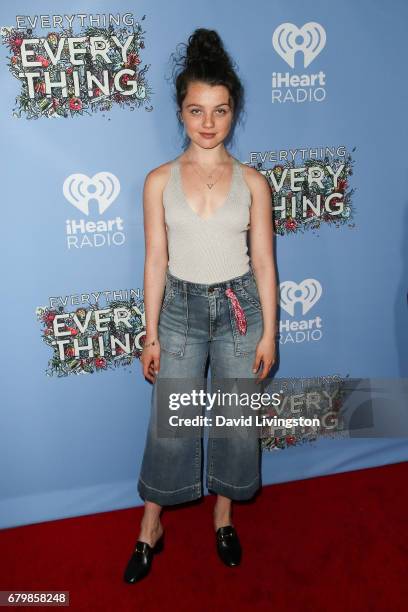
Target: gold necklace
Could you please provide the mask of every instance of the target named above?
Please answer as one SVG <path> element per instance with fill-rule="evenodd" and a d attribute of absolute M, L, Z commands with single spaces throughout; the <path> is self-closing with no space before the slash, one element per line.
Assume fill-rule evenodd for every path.
<path fill-rule="evenodd" d="M 219 181 L 223 174 L 225 169 L 225 167 L 224 167 L 221 172 L 220 176 L 216 180 L 209 183 L 207 182 L 207 178 L 205 179 L 204 180 L 206 184 L 209 189 L 212 189 L 215 184 Z M 202 177 L 193 164 L 193 168 L 193 169 L 200 178 L 202 178 Z M 208 176 L 207 174 L 208 179 L 210 179 L 214 176 L 212 171 Z M 191 160 L 194 165 L 194 163 L 198 165 L 197 166 L 201 168 L 200 164 Z"/>

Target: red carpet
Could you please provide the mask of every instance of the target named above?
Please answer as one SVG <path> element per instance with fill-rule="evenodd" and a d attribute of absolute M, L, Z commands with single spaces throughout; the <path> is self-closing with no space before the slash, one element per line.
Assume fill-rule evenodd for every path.
<path fill-rule="evenodd" d="M 225 568 L 216 556 L 212 526 L 213 496 L 191 504 L 170 508 L 163 513 L 162 520 L 166 533 L 165 550 L 155 557 L 151 575 L 141 582 L 133 585 L 122 583 L 122 573 L 138 534 L 138 524 L 142 514 L 142 507 L 3 530 L 0 534 L 1 566 L 0 590 L 70 590 L 71 610 L 113 611 L 225 611 L 235 610 L 332 612 L 337 611 L 407 611 L 408 584 L 407 507 L 408 462 L 265 487 L 255 500 L 235 504 L 234 520 L 243 546 L 243 559 L 240 568 Z"/>

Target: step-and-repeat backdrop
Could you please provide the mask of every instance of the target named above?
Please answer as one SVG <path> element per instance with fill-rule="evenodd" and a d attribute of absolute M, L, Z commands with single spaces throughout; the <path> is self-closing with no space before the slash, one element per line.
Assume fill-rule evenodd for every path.
<path fill-rule="evenodd" d="M 234 59 L 246 90 L 246 113 L 228 147 L 233 155 L 266 175 L 272 190 L 279 289 L 279 363 L 274 375 L 289 395 L 293 382 L 325 398 L 324 383 L 371 384 L 376 380 L 388 399 L 395 384 L 407 377 L 407 243 L 403 241 L 407 224 L 407 131 L 408 85 L 406 79 L 408 5 L 402 0 L 387 5 L 379 0 L 260 2 L 163 0 L 132 2 L 43 2 L 7 0 L 0 7 L 2 245 L 2 313 L 0 465 L 0 527 L 7 527 L 143 504 L 136 489 L 150 407 L 151 385 L 141 376 L 140 353 L 144 340 L 143 275 L 144 253 L 142 190 L 146 173 L 182 153 L 183 136 L 177 124 L 169 56 L 197 27 L 216 28 Z M 382 426 L 364 421 L 336 436 L 274 430 L 263 442 L 263 485 L 407 460 L 408 448 L 405 425 L 392 426 L 394 412 L 381 410 Z M 372 401 L 364 391 L 360 406 Z M 353 395 L 345 384 L 342 397 Z M 340 401 L 328 407 L 331 414 Z"/>

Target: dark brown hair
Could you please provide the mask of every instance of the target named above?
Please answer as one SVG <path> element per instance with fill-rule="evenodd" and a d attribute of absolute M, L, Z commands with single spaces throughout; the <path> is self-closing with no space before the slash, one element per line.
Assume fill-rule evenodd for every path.
<path fill-rule="evenodd" d="M 244 102 L 244 91 L 243 86 L 236 72 L 233 61 L 225 49 L 222 40 L 216 31 L 198 27 L 189 37 L 188 44 L 180 43 L 185 49 L 184 53 L 180 50 L 170 56 L 174 63 L 173 72 L 173 77 L 175 89 L 175 101 L 178 108 L 177 113 L 178 118 L 181 124 L 180 114 L 183 101 L 187 93 L 189 83 L 196 81 L 204 82 L 210 85 L 222 85 L 227 88 L 232 101 L 233 119 L 233 128 L 239 119 L 243 110 Z"/>

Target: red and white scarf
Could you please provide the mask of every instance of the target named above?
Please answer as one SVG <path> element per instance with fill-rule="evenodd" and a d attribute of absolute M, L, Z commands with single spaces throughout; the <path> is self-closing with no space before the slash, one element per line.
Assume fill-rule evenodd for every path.
<path fill-rule="evenodd" d="M 247 321 L 243 310 L 234 291 L 231 288 L 225 289 L 225 293 L 231 301 L 238 330 L 241 335 L 246 334 L 247 328 Z"/>

